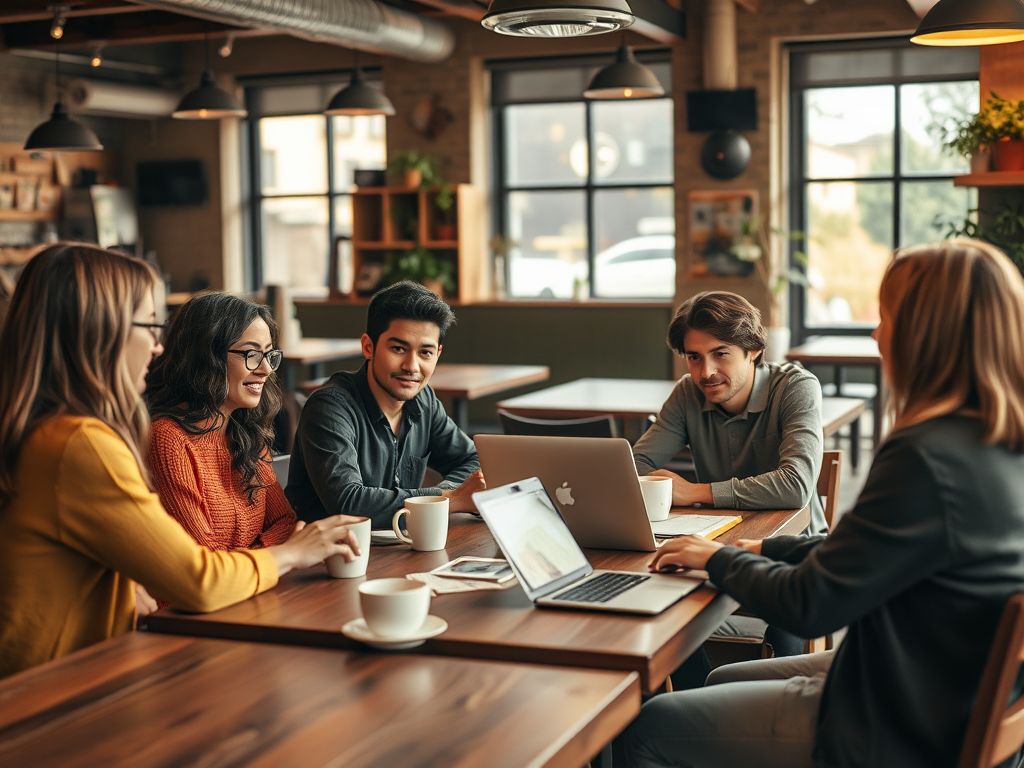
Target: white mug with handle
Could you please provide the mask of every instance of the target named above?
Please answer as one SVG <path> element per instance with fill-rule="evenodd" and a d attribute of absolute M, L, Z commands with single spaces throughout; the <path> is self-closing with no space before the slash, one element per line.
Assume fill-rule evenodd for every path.
<path fill-rule="evenodd" d="M 444 549 L 447 541 L 449 509 L 449 500 L 441 496 L 419 496 L 406 499 L 404 508 L 395 513 L 393 520 L 393 529 L 397 537 L 404 542 L 412 545 L 413 549 L 419 551 L 435 551 Z M 403 532 L 400 522 L 402 515 L 406 515 L 406 526 L 408 533 Z"/>

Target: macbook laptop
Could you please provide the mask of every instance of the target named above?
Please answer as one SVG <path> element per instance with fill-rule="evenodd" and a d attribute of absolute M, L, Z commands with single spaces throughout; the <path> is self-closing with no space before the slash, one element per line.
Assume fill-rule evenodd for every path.
<path fill-rule="evenodd" d="M 541 481 L 536 477 L 473 494 L 474 502 L 530 600 L 536 605 L 629 613 L 658 614 L 698 587 L 703 581 L 685 576 L 618 571 L 594 570 L 553 505 Z"/>
<path fill-rule="evenodd" d="M 478 434 L 475 443 L 484 476 L 489 487 L 509 484 L 526 477 L 538 477 L 580 546 L 587 548 L 644 551 L 656 551 L 656 541 L 646 511 L 630 446 L 627 440 L 619 438 L 591 438 Z"/>

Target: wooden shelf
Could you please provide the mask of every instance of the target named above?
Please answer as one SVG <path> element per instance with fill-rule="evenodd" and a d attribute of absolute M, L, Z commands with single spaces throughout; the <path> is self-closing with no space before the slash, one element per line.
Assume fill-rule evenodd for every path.
<path fill-rule="evenodd" d="M 1024 171 L 994 171 L 985 173 L 963 174 L 954 176 L 954 185 L 965 187 L 1013 186 L 1024 185 Z"/>
<path fill-rule="evenodd" d="M 14 209 L 0 209 L 0 221 L 57 221 L 59 217 L 57 210 L 51 211 L 22 211 Z"/>
<path fill-rule="evenodd" d="M 459 245 L 459 240 L 451 240 L 439 241 L 429 240 L 423 242 L 423 246 L 429 249 L 458 249 Z"/>
<path fill-rule="evenodd" d="M 353 241 L 353 247 L 358 249 L 367 250 L 408 250 L 414 247 L 415 243 L 412 241 L 401 240 L 403 241 L 393 241 L 389 242 L 379 241 Z"/>

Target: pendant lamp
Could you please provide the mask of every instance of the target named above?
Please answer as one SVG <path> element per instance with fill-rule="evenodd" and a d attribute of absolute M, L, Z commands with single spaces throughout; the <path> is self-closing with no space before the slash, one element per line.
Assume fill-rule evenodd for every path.
<path fill-rule="evenodd" d="M 24 150 L 54 150 L 101 151 L 103 147 L 95 133 L 81 123 L 70 118 L 67 107 L 63 99 L 63 88 L 60 77 L 59 62 L 59 43 L 55 43 L 55 63 L 58 98 L 49 120 L 39 125 L 31 132 L 24 145 Z"/>
<path fill-rule="evenodd" d="M 635 18 L 626 0 L 512 0 L 492 0 L 487 13 L 480 22 L 485 28 L 501 34 L 525 37 L 577 37 L 612 32 L 626 28 L 634 23 Z"/>
<path fill-rule="evenodd" d="M 173 118 L 198 120 L 217 119 L 232 117 L 245 118 L 247 113 L 234 96 L 216 85 L 213 72 L 210 66 L 209 43 L 207 34 L 204 29 L 204 47 L 206 67 L 202 75 L 199 87 L 185 95 L 172 115 Z"/>
<path fill-rule="evenodd" d="M 617 54 L 617 61 L 597 72 L 584 92 L 585 97 L 591 99 L 616 99 L 647 98 L 663 96 L 665 91 L 652 70 L 636 61 L 632 51 L 623 39 Z"/>
<path fill-rule="evenodd" d="M 1015 42 L 1024 40 L 1024 2 L 1020 0 L 940 0 L 923 18 L 911 41 L 918 44 L 936 46 L 972 46 Z"/>
<path fill-rule="evenodd" d="M 380 90 L 371 86 L 365 82 L 362 71 L 357 58 L 353 75 L 350 84 L 334 95 L 324 113 L 330 116 L 353 116 L 376 115 L 392 116 L 396 113 L 394 107 L 386 95 Z"/>

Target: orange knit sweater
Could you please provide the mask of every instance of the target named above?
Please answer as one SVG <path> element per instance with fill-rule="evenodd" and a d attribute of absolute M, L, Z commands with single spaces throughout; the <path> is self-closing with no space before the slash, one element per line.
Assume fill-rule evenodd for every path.
<path fill-rule="evenodd" d="M 252 505 L 242 488 L 240 475 L 232 466 L 230 452 L 225 435 L 218 431 L 197 435 L 189 434 L 170 418 L 160 418 L 152 423 L 149 464 L 157 491 L 164 507 L 198 543 L 212 550 L 258 549 L 283 543 L 294 529 L 296 517 L 279 484 L 270 464 L 261 462 L 256 479 L 265 487 L 255 492 Z"/>

